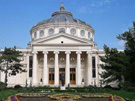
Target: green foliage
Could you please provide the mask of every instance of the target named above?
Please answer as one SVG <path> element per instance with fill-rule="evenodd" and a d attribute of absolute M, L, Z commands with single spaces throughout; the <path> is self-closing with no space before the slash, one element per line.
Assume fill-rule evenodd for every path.
<path fill-rule="evenodd" d="M 8 74 L 9 76 L 16 75 L 18 73 L 25 72 L 24 68 L 23 70 L 22 68 L 22 64 L 20 64 L 21 60 L 20 58 L 23 56 L 21 51 L 17 51 L 15 47 L 13 48 L 5 48 L 3 52 L 2 50 L 0 53 L 1 54 L 0 59 L 0 70 L 5 73 L 5 83 L 7 86 L 7 80 L 8 82 L 7 78 Z"/>
<path fill-rule="evenodd" d="M 128 55 L 129 61 L 128 60 L 129 64 L 127 66 L 126 71 L 127 69 L 127 74 L 125 75 L 125 79 L 126 81 L 130 81 L 132 84 L 133 85 L 135 86 L 135 22 L 133 22 L 133 28 L 130 28 L 129 31 L 127 31 L 122 34 L 121 34 L 117 37 L 119 40 L 123 40 L 125 43 L 125 48 L 124 52 L 127 57 Z"/>
<path fill-rule="evenodd" d="M 0 82 L 0 91 L 4 90 L 6 88 L 6 84 L 2 82 Z"/>
<path fill-rule="evenodd" d="M 101 68 L 105 70 L 104 72 L 100 74 L 103 79 L 104 79 L 104 83 L 108 83 L 107 84 L 111 82 L 116 81 L 119 83 L 119 87 L 123 88 L 124 86 L 123 84 L 125 79 L 125 81 L 131 81 L 129 82 L 133 85 L 131 86 L 135 86 L 135 22 L 133 22 L 133 28 L 129 29 L 129 31 L 124 32 L 124 33 L 117 36 L 118 39 L 124 41 L 125 43 L 125 48 L 123 52 L 119 52 L 117 49 L 113 48 L 111 49 L 105 45 L 104 47 L 105 55 L 104 57 L 101 57 L 101 61 L 105 63 L 106 64 L 101 64 Z"/>
<path fill-rule="evenodd" d="M 102 62 L 106 63 L 105 64 L 101 64 L 101 68 L 105 70 L 106 71 L 104 71 L 100 74 L 102 78 L 104 78 L 103 84 L 104 83 L 106 83 L 107 84 L 114 81 L 121 82 L 122 80 L 122 76 L 124 76 L 126 72 L 126 65 L 128 64 L 127 60 L 128 62 L 128 57 L 122 52 L 118 52 L 118 50 L 114 48 L 111 49 L 105 45 L 104 46 L 105 55 L 104 57 L 100 57 Z"/>

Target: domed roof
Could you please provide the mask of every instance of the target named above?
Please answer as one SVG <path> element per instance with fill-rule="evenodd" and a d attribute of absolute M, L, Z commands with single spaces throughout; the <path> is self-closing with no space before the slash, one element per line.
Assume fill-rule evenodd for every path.
<path fill-rule="evenodd" d="M 35 25 L 36 26 L 50 23 L 57 23 L 64 22 L 75 23 L 85 25 L 87 25 L 91 27 L 90 25 L 83 21 L 79 19 L 73 17 L 72 13 L 67 11 L 66 10 L 66 9 L 63 5 L 63 3 L 61 3 L 61 8 L 60 6 L 59 11 L 54 12 L 51 17 L 51 18 L 44 20 Z"/>

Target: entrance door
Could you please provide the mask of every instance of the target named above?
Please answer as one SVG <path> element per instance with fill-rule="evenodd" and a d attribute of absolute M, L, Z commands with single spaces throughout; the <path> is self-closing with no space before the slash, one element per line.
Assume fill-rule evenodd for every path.
<path fill-rule="evenodd" d="M 70 68 L 70 84 L 76 84 L 76 77 L 75 68 Z"/>
<path fill-rule="evenodd" d="M 59 68 L 59 84 L 63 84 L 62 83 L 60 79 L 62 73 L 64 73 L 64 78 L 65 76 L 65 68 Z M 64 83 L 65 85 L 65 80 Z"/>
<path fill-rule="evenodd" d="M 49 68 L 49 84 L 54 84 L 54 68 Z"/>

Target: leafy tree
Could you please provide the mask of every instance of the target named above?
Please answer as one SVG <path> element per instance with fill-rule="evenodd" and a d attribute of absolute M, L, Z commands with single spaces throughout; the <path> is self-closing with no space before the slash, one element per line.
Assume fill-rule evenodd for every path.
<path fill-rule="evenodd" d="M 104 71 L 100 74 L 102 78 L 104 78 L 103 84 L 104 83 L 106 83 L 107 84 L 114 81 L 118 82 L 118 83 L 122 81 L 123 79 L 124 74 L 125 76 L 126 70 L 126 66 L 128 63 L 128 57 L 122 52 L 120 52 L 115 48 L 110 49 L 110 48 L 105 45 L 104 46 L 105 55 L 104 57 L 100 57 L 102 62 L 104 62 L 104 64 L 101 64 L 101 68 L 106 71 Z"/>
<path fill-rule="evenodd" d="M 0 70 L 5 73 L 5 83 L 7 87 L 8 75 L 10 76 L 15 75 L 18 73 L 25 72 L 25 69 L 22 69 L 22 64 L 20 64 L 22 55 L 22 52 L 16 50 L 15 46 L 14 48 L 5 48 L 3 52 L 2 50 L 0 53 L 1 54 L 0 59 Z"/>
<path fill-rule="evenodd" d="M 133 85 L 135 85 L 135 22 L 133 22 L 133 28 L 130 28 L 129 31 L 124 32 L 124 33 L 117 36 L 117 37 L 119 40 L 123 40 L 125 43 L 125 48 L 123 52 L 120 52 L 115 48 L 110 49 L 110 48 L 105 45 L 104 47 L 105 55 L 104 57 L 100 57 L 102 62 L 106 63 L 105 64 L 101 64 L 101 68 L 105 70 L 104 72 L 100 74 L 103 79 L 104 79 L 104 83 L 109 83 L 115 81 L 119 82 L 117 83 L 122 83 L 120 82 L 124 79 L 127 83 L 128 80 Z"/>
<path fill-rule="evenodd" d="M 128 60 L 129 64 L 128 66 L 127 64 L 127 75 L 125 75 L 125 77 L 126 81 L 130 81 L 132 85 L 134 85 L 135 87 L 135 22 L 133 22 L 133 28 L 130 28 L 129 31 L 127 31 L 122 34 L 118 35 L 118 37 L 116 37 L 120 40 L 123 40 L 125 43 L 125 51 L 124 49 L 125 56 L 126 54 L 129 58 L 129 62 Z"/>

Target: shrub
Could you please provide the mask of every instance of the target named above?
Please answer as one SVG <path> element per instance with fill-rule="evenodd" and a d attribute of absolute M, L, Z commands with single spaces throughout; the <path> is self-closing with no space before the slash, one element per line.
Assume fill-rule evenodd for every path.
<path fill-rule="evenodd" d="M 17 89 L 18 89 L 23 87 L 19 85 L 15 85 L 14 88 Z"/>
<path fill-rule="evenodd" d="M 107 86 L 104 86 L 104 88 L 108 88 L 111 89 L 113 88 L 109 85 L 105 85 Z"/>
<path fill-rule="evenodd" d="M 0 82 L 0 91 L 4 90 L 6 88 L 6 84 L 2 82 Z"/>
<path fill-rule="evenodd" d="M 132 86 L 126 88 L 126 90 L 130 92 L 135 92 L 135 87 L 130 87 Z"/>

